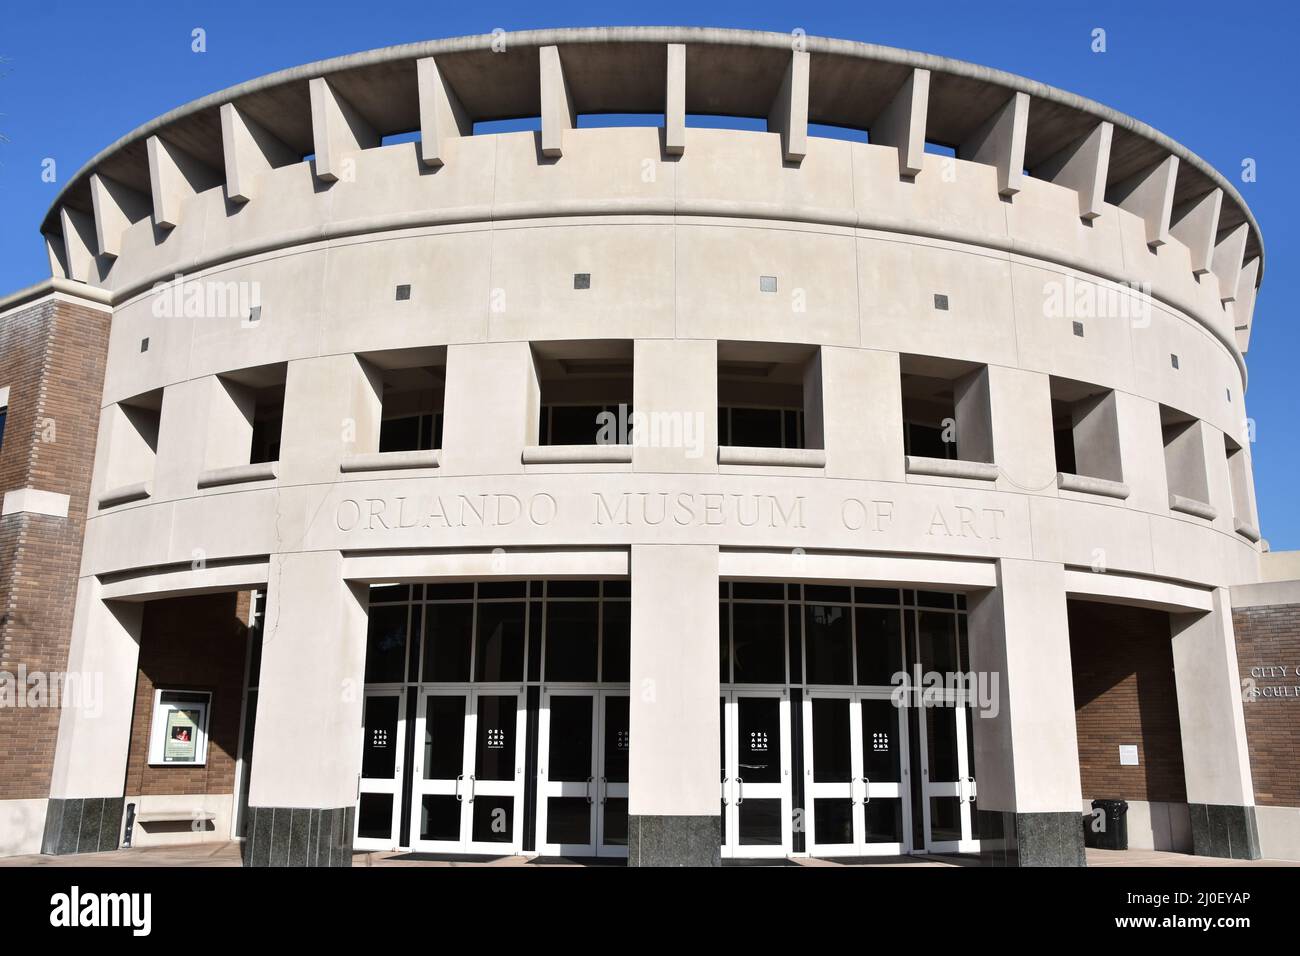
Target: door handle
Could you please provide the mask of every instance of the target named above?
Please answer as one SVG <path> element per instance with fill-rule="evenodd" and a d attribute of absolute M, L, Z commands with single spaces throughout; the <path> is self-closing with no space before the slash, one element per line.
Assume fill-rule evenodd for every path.
<path fill-rule="evenodd" d="M 974 776 L 968 776 L 965 778 L 969 785 L 967 802 L 974 804 L 976 797 L 976 782 Z"/>
<path fill-rule="evenodd" d="M 476 782 L 475 775 L 471 774 L 469 777 L 470 785 L 470 791 L 468 801 L 472 804 L 475 798 Z"/>
<path fill-rule="evenodd" d="M 727 784 L 731 778 L 724 777 L 722 781 L 722 804 L 725 806 L 729 806 L 730 802 L 728 798 Z"/>
<path fill-rule="evenodd" d="M 586 781 L 586 800 L 589 805 L 593 804 L 593 799 L 591 795 L 591 785 L 594 779 L 590 774 Z"/>
<path fill-rule="evenodd" d="M 600 799 L 602 806 L 607 805 L 608 795 L 608 779 L 603 775 L 600 779 L 600 787 L 598 792 L 601 794 Z"/>
<path fill-rule="evenodd" d="M 743 778 L 737 776 L 736 781 L 738 788 L 738 792 L 736 804 L 739 806 L 743 803 Z"/>
<path fill-rule="evenodd" d="M 856 793 L 856 785 L 858 778 L 855 777 L 851 777 L 850 782 L 850 798 L 851 806 L 855 806 L 857 804 Z"/>
<path fill-rule="evenodd" d="M 464 774 L 463 773 L 457 775 L 455 783 L 455 789 L 454 791 L 457 802 L 463 802 L 463 797 L 460 791 L 460 789 Z"/>
<path fill-rule="evenodd" d="M 864 807 L 870 803 L 870 779 L 864 776 L 862 779 L 864 786 L 864 796 L 863 803 Z"/>

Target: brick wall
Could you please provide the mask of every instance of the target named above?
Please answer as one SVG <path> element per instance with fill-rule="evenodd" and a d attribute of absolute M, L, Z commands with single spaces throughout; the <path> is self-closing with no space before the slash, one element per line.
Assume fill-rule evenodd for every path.
<path fill-rule="evenodd" d="M 1265 806 L 1300 807 L 1300 697 L 1259 697 L 1245 702 L 1243 708 L 1256 802 Z M 1293 696 L 1300 688 L 1297 669 L 1300 665 L 1300 604 L 1239 608 L 1233 609 L 1233 622 L 1240 673 L 1243 680 L 1252 680 L 1255 692 L 1268 688 L 1271 694 L 1290 688 Z M 1290 675 L 1253 675 L 1251 671 L 1263 667 L 1286 667 Z"/>
<path fill-rule="evenodd" d="M 70 499 L 68 518 L 23 514 L 0 517 L 0 670 L 17 675 L 22 665 L 31 671 L 62 671 L 66 664 L 97 431 L 110 317 L 104 310 L 62 300 L 50 299 L 0 316 L 0 386 L 10 386 L 9 409 L 0 456 L 0 493 L 28 487 L 68 495 Z M 58 709 L 0 707 L 0 799 L 47 797 L 59 718 Z"/>
<path fill-rule="evenodd" d="M 247 637 L 248 594 L 226 593 L 155 601 L 145 605 L 125 792 L 126 796 L 177 794 L 232 794 L 239 739 L 241 702 Z M 211 691 L 207 766 L 189 767 L 148 766 L 148 749 L 155 689 Z"/>
<path fill-rule="evenodd" d="M 1159 611 L 1071 600 L 1068 609 L 1078 743 L 1083 796 L 1087 799 L 1114 797 L 1135 800 L 1186 802 L 1186 794 L 1168 614 Z M 1119 745 L 1137 744 L 1139 759 L 1138 766 L 1119 766 Z"/>

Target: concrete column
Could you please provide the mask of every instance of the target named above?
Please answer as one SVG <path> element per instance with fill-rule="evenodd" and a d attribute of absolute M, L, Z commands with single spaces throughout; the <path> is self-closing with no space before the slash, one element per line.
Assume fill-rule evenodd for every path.
<path fill-rule="evenodd" d="M 347 455 L 378 451 L 382 386 L 375 370 L 352 353 L 292 361 L 287 370 L 280 457 L 277 473 L 281 480 L 291 483 L 314 481 L 326 482 L 338 480 L 340 461 Z"/>
<path fill-rule="evenodd" d="M 634 380 L 633 409 L 650 433 L 643 444 L 639 435 L 633 450 L 633 463 L 635 471 L 717 473 L 717 342 L 712 340 L 642 339 L 634 342 Z"/>
<path fill-rule="evenodd" d="M 1238 348 L 1244 353 L 1248 351 L 1261 260 L 1258 255 L 1247 262 L 1240 272 L 1235 300 L 1232 304 L 1233 308 L 1233 323 Z"/>
<path fill-rule="evenodd" d="M 125 186 L 108 177 L 95 173 L 90 178 L 91 191 L 98 251 L 100 255 L 115 259 L 120 253 L 122 235 L 129 226 L 150 215 L 150 198 L 141 193 Z"/>
<path fill-rule="evenodd" d="M 1012 196 L 1020 191 L 1023 174 L 1025 148 L 1030 97 L 1026 93 L 1016 92 L 977 129 L 957 150 L 958 157 L 965 160 L 996 166 L 1000 196 Z"/>
<path fill-rule="evenodd" d="M 1212 611 L 1201 614 L 1171 614 L 1170 620 L 1183 761 L 1192 827 L 1193 849 L 1196 855 L 1255 860 L 1261 856 L 1256 822 L 1254 793 L 1242 709 L 1242 697 L 1228 590 L 1220 588 L 1214 591 Z"/>
<path fill-rule="evenodd" d="M 352 585 L 342 579 L 342 557 L 337 551 L 272 555 L 265 620 L 256 721 L 255 755 L 249 789 L 250 837 L 243 848 L 246 866 L 350 865 L 362 741 L 364 673 L 368 611 L 366 585 Z"/>
<path fill-rule="evenodd" d="M 193 496 L 196 475 L 207 469 L 248 463 L 251 440 L 251 406 L 246 416 L 241 414 L 225 384 L 215 376 L 206 376 L 165 386 L 161 408 L 156 460 L 153 476 L 153 498 L 159 500 Z"/>
<path fill-rule="evenodd" d="M 670 155 L 680 155 L 684 152 L 685 140 L 685 100 L 686 44 L 667 44 L 667 55 L 664 151 Z"/>
<path fill-rule="evenodd" d="M 1189 250 L 1193 274 L 1198 277 L 1207 273 L 1211 268 L 1223 197 L 1222 190 L 1216 188 L 1174 210 L 1171 219 L 1170 234 L 1184 244 Z"/>
<path fill-rule="evenodd" d="M 543 156 L 558 157 L 562 155 L 563 133 L 578 124 L 571 91 L 565 77 L 561 58 L 557 46 L 539 47 L 541 134 Z"/>
<path fill-rule="evenodd" d="M 996 366 L 987 367 L 988 407 L 992 424 L 989 428 L 993 447 L 991 458 L 974 460 L 990 460 L 1001 468 L 1000 488 L 1016 493 L 1056 493 L 1056 468 L 1053 438 L 1050 381 L 1046 374 Z M 962 409 L 959 405 L 957 419 L 959 453 L 963 459 L 973 458 L 967 451 Z"/>
<path fill-rule="evenodd" d="M 1005 558 L 999 562 L 998 587 L 970 599 L 969 639 L 972 670 L 997 677 L 996 713 L 973 710 L 974 749 L 982 850 L 994 864 L 1026 866 L 1084 866 L 1083 834 L 1080 816 L 1081 792 L 1063 565 Z M 1001 840 L 987 837 L 1000 824 Z"/>
<path fill-rule="evenodd" d="M 381 137 L 368 120 L 337 92 L 325 78 L 319 76 L 309 81 L 315 162 L 315 175 L 322 181 L 330 182 L 348 178 L 348 162 L 355 161 L 355 152 L 380 145 Z"/>
<path fill-rule="evenodd" d="M 274 168 L 300 161 L 297 153 L 231 103 L 222 104 L 220 112 L 227 191 L 228 198 L 233 202 L 242 203 L 251 200 L 256 194 L 258 181 Z"/>
<path fill-rule="evenodd" d="M 60 219 L 62 227 L 68 278 L 78 282 L 89 282 L 100 277 L 95 263 L 98 252 L 98 241 L 96 237 L 96 223 L 93 216 L 63 205 L 60 209 Z"/>
<path fill-rule="evenodd" d="M 922 170 L 924 162 L 924 149 L 928 110 L 930 71 L 917 68 L 910 73 L 887 107 L 877 116 L 870 126 L 870 140 L 872 144 L 896 147 L 898 152 L 900 176 L 912 178 Z"/>
<path fill-rule="evenodd" d="M 1171 155 L 1160 163 L 1136 174 L 1112 189 L 1109 201 L 1144 220 L 1148 245 L 1153 248 L 1163 245 L 1168 241 L 1173 199 L 1178 167 L 1178 157 Z"/>
<path fill-rule="evenodd" d="M 777 133 L 781 136 L 783 157 L 786 162 L 800 163 L 807 152 L 807 139 L 809 84 L 809 54 L 805 51 L 795 50 L 792 54 L 768 117 L 768 131 Z"/>
<path fill-rule="evenodd" d="M 720 864 L 721 825 L 718 763 L 720 748 L 718 654 L 718 547 L 702 545 L 633 545 L 631 551 L 631 654 L 629 808 L 629 866 L 715 866 Z"/>
<path fill-rule="evenodd" d="M 185 203 L 198 193 L 222 185 L 225 177 L 180 148 L 156 136 L 151 136 L 145 143 L 149 168 L 153 219 L 155 226 L 169 230 L 179 224 Z"/>
<path fill-rule="evenodd" d="M 529 342 L 507 342 L 449 345 L 445 388 L 442 474 L 465 475 L 523 473 L 522 449 L 539 441 L 540 385 Z"/>
<path fill-rule="evenodd" d="M 1131 492 L 1126 504 L 1140 511 L 1162 513 L 1168 508 L 1169 493 L 1166 477 L 1159 407 L 1158 403 L 1118 390 L 1115 394 L 1115 408 L 1121 458 L 1124 464 L 1124 480 Z"/>
<path fill-rule="evenodd" d="M 1215 243 L 1210 269 L 1219 280 L 1221 302 L 1226 303 L 1236 301 L 1238 283 L 1244 260 L 1244 254 L 1249 231 L 1249 224 L 1243 223 Z"/>
<path fill-rule="evenodd" d="M 826 477 L 901 481 L 905 480 L 899 357 L 897 353 L 823 346 L 821 350 L 823 435 L 827 458 Z"/>
<path fill-rule="evenodd" d="M 1033 176 L 1078 191 L 1080 219 L 1091 220 L 1101 215 L 1105 204 L 1105 189 L 1114 127 L 1108 122 L 1101 122 L 1085 135 L 1043 162 L 1033 170 Z"/>
<path fill-rule="evenodd" d="M 422 162 L 429 166 L 440 167 L 445 163 L 450 142 L 460 137 L 473 135 L 473 120 L 465 111 L 458 97 L 439 68 L 436 60 L 430 57 L 417 60 L 417 77 L 420 109 L 421 131 L 420 153 Z"/>
<path fill-rule="evenodd" d="M 117 849 L 121 829 L 125 777 L 134 705 L 143 605 L 103 601 L 99 584 L 93 576 L 79 582 L 67 667 L 68 680 L 65 685 L 42 848 L 42 853 L 63 854 Z M 67 688 L 73 680 L 80 689 L 80 697 L 73 701 Z"/>

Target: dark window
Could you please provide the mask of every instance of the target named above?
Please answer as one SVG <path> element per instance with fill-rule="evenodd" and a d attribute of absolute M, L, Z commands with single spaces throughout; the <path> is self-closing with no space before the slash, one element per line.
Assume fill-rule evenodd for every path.
<path fill-rule="evenodd" d="M 597 675 L 598 615 L 599 605 L 593 601 L 574 602 L 547 601 L 545 668 L 544 676 L 547 681 L 570 681 L 579 682 L 594 681 Z"/>
<path fill-rule="evenodd" d="M 370 608 L 368 623 L 365 679 L 367 683 L 391 683 L 402 682 L 404 678 L 409 607 L 404 604 Z"/>
<path fill-rule="evenodd" d="M 608 437 L 615 439 L 614 443 L 620 443 L 624 436 L 620 435 L 617 425 L 620 420 L 620 407 L 616 405 L 547 405 L 542 408 L 540 423 L 540 444 L 545 445 L 590 445 L 599 443 L 603 425 L 611 420 L 601 415 L 608 413 L 613 416 L 614 428 L 607 430 Z M 625 414 L 630 423 L 631 408 L 626 406 Z"/>
<path fill-rule="evenodd" d="M 850 608 L 825 605 L 807 604 L 805 608 L 805 627 L 807 678 L 808 684 L 825 684 L 848 685 L 853 684 L 850 615 Z"/>
<path fill-rule="evenodd" d="M 721 406 L 718 411 L 719 419 L 719 444 L 737 447 L 803 448 L 803 411 L 798 409 L 735 407 Z"/>
<path fill-rule="evenodd" d="M 783 684 L 786 679 L 785 618 L 783 607 L 777 604 L 747 604 L 733 603 L 734 653 L 735 683 Z"/>
<path fill-rule="evenodd" d="M 630 680 L 630 603 L 625 601 L 607 601 L 603 604 L 602 617 L 602 647 L 601 680 L 608 682 L 626 682 Z"/>
<path fill-rule="evenodd" d="M 956 442 L 945 442 L 943 436 L 943 428 L 920 424 L 908 421 L 905 426 L 906 454 L 913 456 L 946 459 L 954 459 L 956 455 Z"/>
<path fill-rule="evenodd" d="M 7 407 L 0 407 L 0 449 L 2 449 L 7 411 Z"/>
<path fill-rule="evenodd" d="M 475 675 L 476 680 L 485 682 L 518 681 L 523 680 L 525 603 L 521 602 L 479 603 L 478 608 Z"/>
<path fill-rule="evenodd" d="M 428 450 L 441 448 L 443 414 L 439 412 L 386 419 L 381 422 L 379 445 L 379 452 Z"/>
<path fill-rule="evenodd" d="M 273 414 L 268 412 L 268 417 L 255 417 L 253 428 L 250 463 L 254 464 L 278 461 L 280 453 L 280 442 L 282 419 L 278 409 Z M 258 415 L 262 415 L 262 410 L 258 408 Z"/>
<path fill-rule="evenodd" d="M 1077 474 L 1077 469 L 1072 428 L 1067 427 L 1054 430 L 1055 459 L 1057 471 L 1069 474 Z"/>
<path fill-rule="evenodd" d="M 470 660 L 473 625 L 473 605 L 469 603 L 431 604 L 426 606 L 423 674 L 422 681 L 462 682 L 470 680 Z"/>

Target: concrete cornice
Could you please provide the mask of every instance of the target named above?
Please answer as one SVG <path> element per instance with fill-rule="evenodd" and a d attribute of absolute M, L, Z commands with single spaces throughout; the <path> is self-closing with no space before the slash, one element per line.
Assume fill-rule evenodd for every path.
<path fill-rule="evenodd" d="M 115 298 L 111 291 L 60 278 L 54 276 L 0 297 L 0 315 L 31 304 L 39 300 L 56 294 L 75 299 L 79 299 L 96 307 L 111 307 Z"/>
<path fill-rule="evenodd" d="M 590 44 L 651 43 L 750 47 L 760 49 L 791 49 L 795 39 L 791 34 L 719 28 L 661 26 L 568 28 L 475 35 L 392 46 L 314 62 L 269 74 L 225 89 L 193 101 L 145 123 L 94 156 L 64 186 L 52 204 L 42 225 L 42 232 L 60 232 L 59 209 L 72 190 L 83 188 L 90 174 L 113 154 L 197 113 L 286 84 L 374 66 L 429 57 L 490 50 L 503 43 L 507 49 Z M 1007 72 L 951 58 L 862 42 L 802 35 L 797 42 L 810 53 L 855 58 L 915 68 L 997 86 L 1087 114 L 1154 143 L 1206 177 L 1240 209 L 1257 242 L 1263 271 L 1263 240 L 1257 221 L 1232 183 L 1205 160 L 1151 126 L 1087 98 Z"/>

